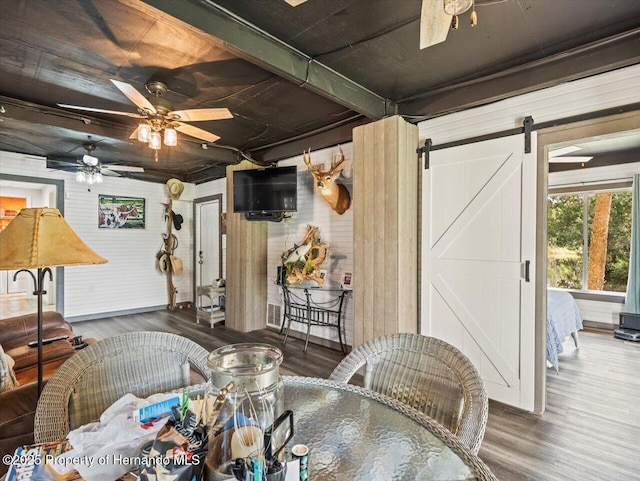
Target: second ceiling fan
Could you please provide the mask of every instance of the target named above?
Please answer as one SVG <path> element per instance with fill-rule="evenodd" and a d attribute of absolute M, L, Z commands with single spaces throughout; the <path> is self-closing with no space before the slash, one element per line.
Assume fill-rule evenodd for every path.
<path fill-rule="evenodd" d="M 478 18 L 475 9 L 476 0 L 423 0 L 422 3 L 420 21 L 420 50 L 445 41 L 449 30 L 458 28 L 458 15 L 459 15 L 471 9 L 470 22 L 472 26 L 477 25 Z M 290 5 L 294 7 L 306 2 L 308 0 L 284 0 Z M 495 0 L 498 1 L 507 1 L 505 0 Z"/>
<path fill-rule="evenodd" d="M 216 142 L 221 137 L 185 122 L 190 122 L 229 119 L 234 117 L 227 108 L 210 108 L 179 110 L 174 110 L 174 105 L 162 96 L 168 91 L 167 86 L 163 81 L 153 80 L 146 83 L 145 87 L 151 96 L 147 98 L 131 85 L 121 81 L 111 79 L 112 83 L 138 108 L 138 113 L 108 110 L 104 109 L 64 104 L 58 104 L 60 107 L 86 111 L 126 116 L 132 118 L 141 119 L 140 123 L 130 137 L 149 144 L 150 149 L 160 150 L 164 137 L 164 144 L 168 146 L 177 146 L 177 136 L 176 131 L 207 142 Z"/>

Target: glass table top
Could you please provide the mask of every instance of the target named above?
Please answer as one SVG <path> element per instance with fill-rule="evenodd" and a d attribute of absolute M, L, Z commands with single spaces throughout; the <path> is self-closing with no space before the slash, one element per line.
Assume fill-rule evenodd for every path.
<path fill-rule="evenodd" d="M 408 407 L 409 414 L 397 410 L 398 405 L 408 408 L 394 400 L 355 386 L 336 383 L 332 381 L 310 378 L 284 377 L 284 390 L 285 408 L 294 411 L 294 437 L 288 444 L 289 448 L 296 444 L 305 444 L 310 447 L 309 462 L 309 479 L 321 479 L 325 481 L 352 480 L 421 480 L 456 481 L 478 479 L 468 464 L 469 458 L 483 466 L 482 462 L 456 441 L 444 440 L 432 432 L 426 424 L 436 426 L 435 432 L 445 429 L 423 414 Z"/>

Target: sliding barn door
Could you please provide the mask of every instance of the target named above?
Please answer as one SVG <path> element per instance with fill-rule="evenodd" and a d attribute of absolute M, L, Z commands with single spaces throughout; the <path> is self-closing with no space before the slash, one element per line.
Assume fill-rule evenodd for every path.
<path fill-rule="evenodd" d="M 430 152 L 430 167 L 423 175 L 423 250 L 422 333 L 442 339 L 456 346 L 471 359 L 483 378 L 490 398 L 528 410 L 533 410 L 534 394 L 535 199 L 536 189 L 535 154 L 524 154 L 524 136 L 519 135 Z"/>

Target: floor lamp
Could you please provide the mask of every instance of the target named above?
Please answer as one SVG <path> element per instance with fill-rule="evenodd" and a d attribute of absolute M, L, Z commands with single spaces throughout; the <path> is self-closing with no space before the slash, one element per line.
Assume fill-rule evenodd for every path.
<path fill-rule="evenodd" d="M 43 363 L 42 314 L 42 297 L 46 292 L 43 287 L 46 275 L 52 280 L 51 267 L 97 264 L 108 262 L 86 245 L 67 223 L 57 208 L 27 208 L 21 210 L 0 234 L 0 270 L 16 270 L 13 281 L 22 272 L 26 272 L 32 277 L 35 287 L 33 294 L 38 297 L 37 325 L 38 397 L 42 390 Z M 36 275 L 27 269 L 37 269 Z"/>

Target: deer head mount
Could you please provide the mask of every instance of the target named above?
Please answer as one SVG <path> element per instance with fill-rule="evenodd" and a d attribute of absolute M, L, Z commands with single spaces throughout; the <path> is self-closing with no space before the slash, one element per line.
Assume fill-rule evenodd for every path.
<path fill-rule="evenodd" d="M 303 152 L 303 160 L 311 172 L 314 177 L 321 194 L 332 209 L 341 216 L 350 206 L 351 199 L 348 189 L 342 184 L 336 181 L 344 168 L 345 157 L 343 152 L 340 148 L 338 153 L 332 155 L 331 167 L 327 170 L 323 170 L 311 164 L 310 148 L 308 152 Z"/>

